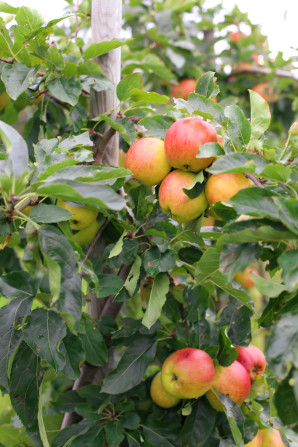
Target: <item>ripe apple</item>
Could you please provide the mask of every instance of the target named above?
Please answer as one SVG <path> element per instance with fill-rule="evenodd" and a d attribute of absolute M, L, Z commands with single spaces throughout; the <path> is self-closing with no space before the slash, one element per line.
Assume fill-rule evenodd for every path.
<path fill-rule="evenodd" d="M 274 102 L 277 100 L 277 96 L 274 92 L 273 88 L 268 81 L 263 83 L 260 83 L 256 85 L 252 88 L 252 90 L 262 96 L 265 101 L 268 102 Z"/>
<path fill-rule="evenodd" d="M 233 278 L 236 282 L 240 284 L 243 288 L 247 289 L 247 290 L 252 288 L 256 286 L 251 276 L 252 273 L 256 275 L 256 276 L 260 276 L 257 270 L 253 269 L 253 268 L 248 266 L 242 271 L 241 271 L 236 272 Z"/>
<path fill-rule="evenodd" d="M 224 202 L 228 200 L 232 197 L 239 191 L 243 189 L 251 187 L 253 183 L 246 177 L 240 173 L 225 173 L 221 174 L 215 174 L 210 176 L 208 180 L 206 185 L 205 192 L 207 199 L 210 205 L 220 201 Z"/>
<path fill-rule="evenodd" d="M 74 234 L 73 235 L 73 240 L 82 246 L 86 244 L 91 244 L 93 241 L 98 231 L 102 225 L 105 220 L 106 219 L 102 216 L 100 220 L 96 219 L 92 221 L 90 225 L 78 231 Z"/>
<path fill-rule="evenodd" d="M 154 402 L 159 406 L 163 408 L 170 408 L 177 405 L 180 401 L 180 399 L 169 394 L 165 389 L 162 383 L 161 376 L 161 372 L 159 371 L 154 377 L 151 384 L 150 391 L 151 397 L 153 401 Z"/>
<path fill-rule="evenodd" d="M 229 36 L 230 40 L 231 41 L 238 44 L 239 43 L 241 38 L 243 39 L 249 36 L 243 32 L 235 31 L 236 32 L 231 32 Z"/>
<path fill-rule="evenodd" d="M 261 446 L 264 447 L 285 447 L 285 445 L 282 440 L 280 433 L 277 429 L 263 429 L 258 431 L 262 432 L 261 433 L 262 438 L 262 442 Z"/>
<path fill-rule="evenodd" d="M 164 142 L 166 156 L 170 165 L 175 168 L 196 172 L 208 167 L 214 159 L 214 157 L 202 158 L 196 158 L 199 151 L 200 146 L 210 142 L 217 142 L 217 134 L 215 128 L 210 124 L 196 117 L 188 117 L 176 121 L 175 123 L 171 125 L 166 134 Z"/>
<path fill-rule="evenodd" d="M 161 375 L 163 386 L 168 393 L 178 398 L 186 399 L 197 398 L 206 393 L 210 388 L 215 376 L 215 370 L 213 362 L 210 356 L 202 350 L 193 348 L 184 348 L 175 352 L 168 357 L 163 364 Z"/>
<path fill-rule="evenodd" d="M 174 85 L 171 89 L 171 95 L 175 98 L 181 98 L 186 100 L 187 99 L 189 94 L 194 92 L 196 87 L 196 81 L 192 79 L 185 79 L 180 81 L 177 85 Z"/>
<path fill-rule="evenodd" d="M 259 429 L 255 437 L 247 444 L 246 443 L 244 447 L 262 447 L 262 436 L 260 432 L 260 430 Z"/>
<path fill-rule="evenodd" d="M 224 141 L 222 136 L 218 134 L 217 137 L 217 143 L 221 145 L 222 146 L 224 146 Z"/>
<path fill-rule="evenodd" d="M 87 206 L 72 206 L 60 199 L 58 199 L 56 205 L 65 209 L 69 211 L 72 215 L 69 220 L 70 220 L 70 226 L 72 230 L 81 230 L 89 226 L 96 218 L 98 214 L 98 211 Z M 68 202 L 74 205 L 77 205 L 72 202 Z"/>
<path fill-rule="evenodd" d="M 251 384 L 249 376 L 246 370 L 238 361 L 234 361 L 232 364 L 227 367 L 220 366 L 220 365 L 216 367 L 216 375 L 211 388 L 206 395 L 210 403 L 215 409 L 219 411 L 223 411 L 223 407 L 221 403 L 215 394 L 211 389 L 214 389 L 225 395 L 229 395 L 230 399 L 239 405 L 241 405 L 248 396 L 251 388 Z"/>
<path fill-rule="evenodd" d="M 191 184 L 195 177 L 194 173 L 178 170 L 174 170 L 164 178 L 160 186 L 159 193 L 159 202 L 162 209 L 165 213 L 170 215 L 176 221 L 181 223 L 190 221 L 195 219 L 201 215 L 207 207 L 208 203 L 204 191 L 198 196 L 192 199 L 185 194 L 182 188 L 186 188 Z"/>
<path fill-rule="evenodd" d="M 203 218 L 202 221 L 202 227 L 205 226 L 214 226 L 215 224 L 215 218 L 212 216 L 208 215 L 208 216 Z"/>
<path fill-rule="evenodd" d="M 135 178 L 145 185 L 152 186 L 161 182 L 170 171 L 171 167 L 167 160 L 165 153 L 163 140 L 153 137 L 145 137 L 135 141 L 129 149 L 126 155 L 125 167 L 131 170 Z"/>
<path fill-rule="evenodd" d="M 252 382 L 256 379 L 257 375 L 263 375 L 266 367 L 266 360 L 265 356 L 261 350 L 257 347 L 251 344 L 247 347 L 236 346 L 238 353 L 237 361 L 245 368 L 249 375 L 251 382 Z"/>

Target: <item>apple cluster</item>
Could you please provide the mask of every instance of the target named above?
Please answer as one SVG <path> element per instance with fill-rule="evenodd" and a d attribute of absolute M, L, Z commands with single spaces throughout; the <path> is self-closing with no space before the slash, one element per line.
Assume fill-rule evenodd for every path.
<path fill-rule="evenodd" d="M 200 153 L 200 147 L 207 143 L 221 141 L 214 127 L 209 123 L 196 117 L 188 117 L 178 120 L 169 127 L 164 140 L 153 137 L 144 137 L 134 142 L 127 152 L 125 167 L 131 170 L 135 178 L 145 185 L 150 186 L 160 184 L 159 193 L 159 202 L 163 211 L 178 222 L 183 223 L 196 219 L 206 210 L 208 206 L 219 201 L 227 201 L 241 189 L 252 187 L 252 182 L 242 174 L 234 173 L 215 174 L 209 177 L 204 191 L 194 198 L 189 197 L 184 190 L 192 187 L 198 172 L 205 169 L 214 161 L 215 157 L 197 158 Z"/>
<path fill-rule="evenodd" d="M 71 229 L 74 231 L 73 236 L 74 241 L 81 245 L 90 244 L 94 239 L 99 229 L 102 226 L 104 219 L 102 215 L 98 220 L 98 211 L 93 208 L 86 206 L 77 206 L 73 206 L 62 200 L 58 198 L 56 205 L 70 212 L 71 216 L 69 220 Z"/>
<path fill-rule="evenodd" d="M 157 373 L 152 382 L 150 391 L 152 400 L 161 407 L 165 408 L 169 408 L 177 405 L 181 399 L 195 399 L 205 394 L 211 405 L 218 411 L 223 411 L 223 407 L 217 394 L 217 392 L 228 395 L 230 399 L 240 406 L 250 394 L 251 383 L 255 381 L 258 375 L 263 375 L 266 367 L 266 360 L 264 355 L 260 349 L 253 345 L 247 347 L 237 347 L 238 355 L 237 359 L 230 365 L 226 367 L 218 365 L 215 366 L 209 354 L 200 349 L 192 348 L 187 348 L 181 349 L 173 353 L 164 361 L 161 371 Z"/>

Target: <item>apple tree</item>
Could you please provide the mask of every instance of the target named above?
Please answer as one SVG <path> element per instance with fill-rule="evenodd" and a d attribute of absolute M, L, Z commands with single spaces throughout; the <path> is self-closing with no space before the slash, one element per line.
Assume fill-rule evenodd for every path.
<path fill-rule="evenodd" d="M 274 438 L 277 446 L 298 446 L 298 332 L 297 171 L 298 131 L 297 75 L 293 74 L 294 61 L 270 57 L 265 37 L 238 8 L 225 15 L 219 5 L 211 9 L 203 1 L 187 0 L 124 0 L 122 17 L 121 0 L 84 0 L 80 2 L 67 1 L 65 16 L 46 23 L 40 12 L 26 7 L 14 7 L 1 1 L 0 62 L 0 270 L 0 388 L 0 446 L 24 446 L 194 447 L 269 446 Z M 178 191 L 193 204 L 201 194 L 208 196 L 199 214 L 190 220 L 185 213 L 176 221 L 174 213 L 163 212 L 159 198 L 160 183 L 140 182 L 132 169 L 124 168 L 123 159 L 134 142 L 151 137 L 162 143 L 173 124 L 189 119 L 209 124 L 215 136 L 198 144 L 194 160 L 211 159 L 208 165 L 191 175 L 192 181 Z M 184 352 L 188 367 L 182 374 L 190 390 L 174 394 L 167 391 L 166 373 L 170 362 Z M 210 178 L 244 178 L 245 186 L 233 192 L 229 180 L 219 188 L 230 196 L 209 198 L 216 193 Z M 194 90 L 185 97 L 172 98 L 172 87 L 184 79 L 195 79 Z M 239 358 L 256 345 L 259 358 L 246 370 Z M 196 377 L 198 369 L 208 374 L 209 385 L 205 389 Z M 147 148 L 139 167 L 147 168 L 151 152 Z M 237 364 L 242 371 L 234 380 L 228 371 Z M 233 392 L 240 393 L 247 389 L 244 399 L 234 398 Z M 228 375 L 219 386 L 219 370 Z M 181 379 L 170 370 L 170 381 Z M 150 169 L 159 168 L 158 160 Z M 236 385 L 228 392 L 226 385 Z"/>

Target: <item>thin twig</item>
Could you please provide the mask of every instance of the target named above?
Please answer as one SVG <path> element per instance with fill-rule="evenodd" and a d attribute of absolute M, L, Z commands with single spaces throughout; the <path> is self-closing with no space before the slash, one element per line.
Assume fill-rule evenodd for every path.
<path fill-rule="evenodd" d="M 8 59 L 1 57 L 0 56 L 0 61 L 4 62 L 8 64 L 14 64 L 15 60 L 14 56 L 12 59 Z"/>
<path fill-rule="evenodd" d="M 264 186 L 257 177 L 256 178 L 253 174 L 249 173 L 245 173 L 244 175 L 248 178 L 257 186 L 261 188 L 264 188 Z"/>
<path fill-rule="evenodd" d="M 104 230 L 110 222 L 112 218 L 108 218 L 99 229 L 96 235 L 87 252 L 83 261 L 84 263 L 89 258 L 95 246 L 97 241 L 102 234 Z M 84 273 L 83 269 L 80 273 L 80 279 L 82 279 Z"/>

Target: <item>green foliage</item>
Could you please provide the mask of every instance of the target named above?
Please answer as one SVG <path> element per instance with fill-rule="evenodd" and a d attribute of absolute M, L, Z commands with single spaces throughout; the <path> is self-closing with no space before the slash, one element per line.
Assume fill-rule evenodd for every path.
<path fill-rule="evenodd" d="M 293 60 L 285 61 L 281 54 L 271 60 L 264 35 L 237 7 L 219 21 L 213 19 L 222 12 L 220 5 L 208 10 L 204 2 L 173 0 L 162 1 L 124 0 L 124 28 L 132 38 L 89 43 L 91 1 L 75 2 L 67 0 L 67 21 L 60 18 L 45 24 L 40 13 L 27 7 L 15 8 L 1 1 L 0 11 L 15 18 L 1 17 L 0 50 L 0 272 L 0 384 L 3 395 L 0 399 L 1 444 L 7 446 L 132 446 L 207 447 L 242 446 L 251 440 L 258 427 L 280 426 L 292 447 L 298 437 L 297 292 L 297 120 L 297 83 L 291 73 Z M 209 121 L 223 138 L 224 144 L 208 143 L 198 148 L 198 158 L 215 157 L 213 164 L 199 173 L 184 192 L 193 199 L 204 190 L 208 175 L 227 173 L 244 173 L 254 180 L 253 187 L 240 191 L 229 200 L 212 205 L 208 211 L 214 215 L 215 224 L 204 224 L 203 216 L 186 224 L 178 224 L 159 209 L 158 188 L 149 188 L 132 179 L 128 169 L 93 163 L 96 139 L 112 130 L 120 135 L 120 146 L 125 152 L 139 135 L 163 138 L 175 120 L 193 115 Z M 246 405 L 238 406 L 226 396 L 219 395 L 225 410 L 218 414 L 204 397 L 185 401 L 166 411 L 152 402 L 150 395 L 151 378 L 171 352 L 188 346 L 208 351 L 214 362 L 227 367 L 237 358 L 236 346 L 246 346 L 252 342 L 264 349 L 268 365 L 264 379 L 254 385 Z M 56 205 L 57 199 L 98 210 L 99 240 L 92 251 L 75 243 L 69 223 L 70 212 Z M 115 120 L 108 110 L 91 119 L 88 112 L 93 92 L 114 92 L 120 101 Z M 122 72 L 120 84 L 114 85 L 94 59 L 120 47 L 122 51 Z M 171 87 L 184 78 L 196 80 L 196 86 L 186 99 L 172 98 Z M 233 280 L 234 274 L 252 265 L 261 276 L 251 275 L 255 288 L 247 290 Z M 64 414 L 75 412 L 82 421 L 60 431 Z M 252 32 L 235 43 L 228 35 L 245 24 Z M 269 83 L 269 104 L 252 88 L 263 82 Z M 92 377 L 79 388 L 72 386 L 88 370 Z M 101 313 L 88 315 L 95 302 Z M 218 53 L 216 42 L 225 42 L 225 49 Z M 91 384 L 96 370 L 100 384 Z M 277 69 L 286 70 L 284 78 Z"/>

